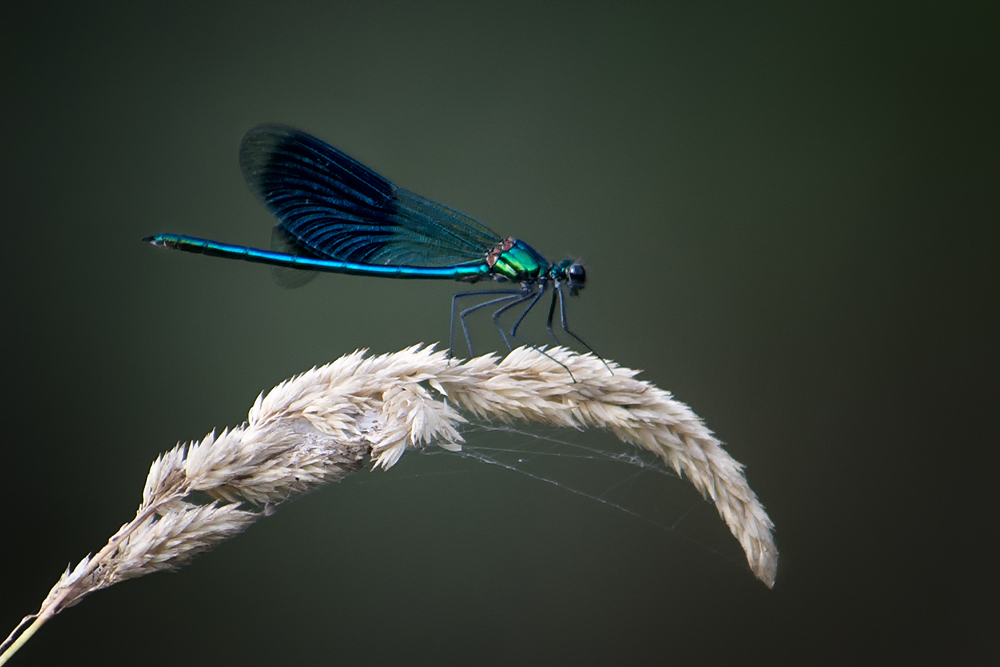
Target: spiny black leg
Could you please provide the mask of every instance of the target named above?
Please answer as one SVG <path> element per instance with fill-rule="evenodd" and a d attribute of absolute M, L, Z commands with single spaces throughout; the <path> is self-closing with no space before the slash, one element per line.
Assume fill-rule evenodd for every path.
<path fill-rule="evenodd" d="M 528 343 L 516 335 L 516 331 L 526 316 L 537 303 L 547 288 L 547 284 L 543 282 L 538 291 L 534 297 L 518 318 L 510 332 L 511 337 L 529 346 L 565 369 L 574 383 L 576 383 L 575 378 L 569 368 L 563 363 L 553 357 L 544 350 L 536 345 Z M 504 311 L 516 305 L 522 301 L 519 301 L 508 305 L 498 311 L 494 315 L 494 321 Z M 550 322 L 549 329 L 551 334 L 551 323 L 552 309 L 550 306 Z"/>
<path fill-rule="evenodd" d="M 499 321 L 499 317 L 505 312 L 511 308 L 533 297 L 529 291 L 528 293 L 522 293 L 522 297 L 502 307 L 495 311 L 492 315 L 493 321 L 505 342 L 509 350 L 513 350 L 506 333 Z M 536 295 L 526 310 L 530 310 L 531 307 L 537 299 Z M 520 340 L 512 330 L 511 336 L 518 340 Z"/>
<path fill-rule="evenodd" d="M 478 304 L 462 311 L 459 314 L 460 320 L 466 340 L 470 352 L 470 356 L 475 356 L 471 342 L 471 337 L 468 330 L 465 318 L 470 314 L 485 307 L 500 303 L 514 299 L 519 299 L 521 295 L 521 291 L 517 291 L 510 294 Z M 495 294 L 498 291 L 490 291 L 489 293 Z"/>
<path fill-rule="evenodd" d="M 547 283 L 542 282 L 539 287 L 537 293 L 529 304 L 520 315 L 511 329 L 510 334 L 512 337 L 520 341 L 525 342 L 517 336 L 517 331 L 522 322 L 538 301 L 547 289 Z"/>
<path fill-rule="evenodd" d="M 453 296 L 449 334 L 449 343 L 448 358 L 450 359 L 453 355 L 454 331 L 454 322 L 457 303 L 458 299 L 463 297 L 474 296 L 489 294 L 493 295 L 498 294 L 520 294 L 522 290 L 478 290 L 473 291 L 458 293 Z M 468 332 L 463 320 L 462 324 L 470 351 L 470 356 L 474 356 Z"/>
<path fill-rule="evenodd" d="M 569 329 L 567 325 L 567 321 L 565 311 L 565 300 L 561 283 L 557 283 L 556 287 L 559 297 L 561 324 L 563 330 L 581 344 L 599 359 L 600 359 L 613 376 L 613 372 L 603 357 L 598 354 L 583 340 Z"/>
<path fill-rule="evenodd" d="M 547 331 L 554 342 L 558 345 L 560 344 L 554 333 L 552 325 L 557 296 L 561 295 L 561 291 L 558 284 L 553 291 L 552 297 L 547 318 Z"/>

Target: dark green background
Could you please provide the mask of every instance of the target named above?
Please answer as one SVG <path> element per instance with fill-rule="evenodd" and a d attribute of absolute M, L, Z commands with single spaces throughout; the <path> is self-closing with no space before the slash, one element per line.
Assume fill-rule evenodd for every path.
<path fill-rule="evenodd" d="M 575 3 L 282 3 L 69 5 L 5 2 L 0 7 L 0 209 L 2 268 L 2 483 L 0 635 L 37 606 L 66 563 L 95 550 L 134 512 L 150 460 L 177 441 L 240 422 L 258 392 L 297 372 L 363 346 L 381 352 L 446 338 L 448 300 L 456 285 L 326 276 L 296 292 L 277 288 L 262 267 L 160 251 L 138 242 L 146 234 L 169 231 L 266 246 L 270 219 L 243 184 L 236 153 L 244 131 L 264 120 L 295 124 L 332 142 L 406 187 L 470 213 L 502 233 L 522 237 L 550 258 L 583 257 L 591 283 L 570 311 L 574 326 L 595 348 L 687 401 L 728 444 L 775 521 L 782 558 L 774 591 L 716 555 L 572 493 L 481 464 L 443 478 L 407 472 L 439 459 L 402 460 L 395 483 L 343 483 L 301 499 L 176 574 L 147 577 L 99 593 L 44 627 L 12 665 L 91 664 L 703 664 L 986 663 L 997 659 L 996 482 L 998 194 L 997 3 L 875 6 L 871 3 L 654 3 L 642 5 Z"/>

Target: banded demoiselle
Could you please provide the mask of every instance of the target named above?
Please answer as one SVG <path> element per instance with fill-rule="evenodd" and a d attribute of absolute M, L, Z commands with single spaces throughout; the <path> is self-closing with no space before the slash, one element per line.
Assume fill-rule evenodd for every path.
<path fill-rule="evenodd" d="M 491 298 L 458 312 L 470 354 L 474 354 L 465 318 L 472 312 L 496 305 L 492 318 L 508 348 L 529 311 L 552 288 L 547 324 L 548 333 L 558 345 L 552 326 L 557 302 L 562 330 L 589 349 L 588 345 L 566 327 L 564 287 L 574 297 L 585 286 L 585 267 L 572 260 L 551 263 L 528 244 L 512 237 L 502 237 L 474 218 L 399 187 L 337 149 L 315 137 L 287 126 L 267 124 L 249 130 L 240 147 L 241 170 L 250 189 L 279 221 L 272 233 L 271 251 L 174 234 L 159 234 L 142 239 L 158 247 L 273 265 L 277 280 L 291 287 L 308 281 L 317 271 L 394 278 L 452 279 L 472 283 L 484 280 L 519 284 L 518 288 L 466 291 L 453 296 L 449 345 L 453 349 L 456 306 L 460 298 L 485 295 Z M 520 304 L 527 304 L 507 333 L 498 318 Z"/>

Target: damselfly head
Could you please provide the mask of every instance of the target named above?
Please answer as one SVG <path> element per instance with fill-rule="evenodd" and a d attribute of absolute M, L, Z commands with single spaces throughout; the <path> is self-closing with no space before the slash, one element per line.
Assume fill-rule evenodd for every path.
<path fill-rule="evenodd" d="M 569 291 L 572 296 L 577 296 L 580 290 L 585 287 L 586 277 L 586 271 L 581 263 L 570 260 L 563 260 L 559 265 L 560 273 L 560 279 L 564 280 L 568 283 Z"/>

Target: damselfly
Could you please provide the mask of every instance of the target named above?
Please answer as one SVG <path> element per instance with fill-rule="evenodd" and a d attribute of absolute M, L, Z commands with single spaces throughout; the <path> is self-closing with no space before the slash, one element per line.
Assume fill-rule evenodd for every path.
<path fill-rule="evenodd" d="M 567 327 L 564 289 L 576 296 L 587 280 L 583 265 L 568 259 L 553 264 L 520 239 L 500 236 L 474 218 L 399 187 L 327 143 L 291 127 L 269 124 L 251 129 L 241 143 L 240 158 L 243 175 L 251 190 L 279 221 L 272 231 L 271 251 L 174 234 L 159 234 L 142 239 L 155 246 L 272 265 L 278 282 L 293 287 L 307 282 L 317 271 L 394 278 L 452 279 L 472 283 L 483 280 L 519 284 L 516 288 L 467 291 L 453 295 L 449 346 L 453 350 L 455 316 L 459 299 L 475 296 L 488 296 L 487 300 L 457 312 L 470 353 L 474 353 L 465 317 L 476 311 L 493 306 L 492 319 L 509 349 L 512 339 L 523 340 L 516 333 L 527 315 L 549 289 L 553 290 L 547 318 L 547 332 L 558 345 L 552 326 L 557 304 L 562 329 L 590 351 L 590 347 Z M 526 304 L 508 332 L 500 322 L 501 315 L 521 304 Z"/>

